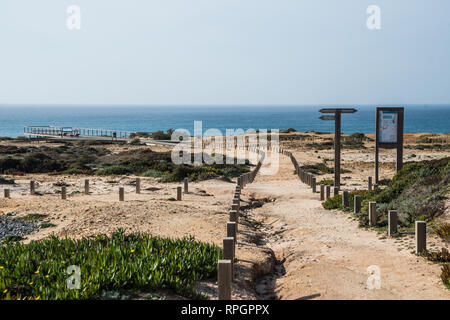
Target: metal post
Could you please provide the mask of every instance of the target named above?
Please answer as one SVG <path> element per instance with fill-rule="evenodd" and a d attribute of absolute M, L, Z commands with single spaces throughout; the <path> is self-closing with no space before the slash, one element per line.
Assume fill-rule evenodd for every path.
<path fill-rule="evenodd" d="M 66 200 L 66 187 L 64 186 L 62 186 L 61 191 L 61 198 L 62 200 Z"/>
<path fill-rule="evenodd" d="M 320 200 L 323 201 L 325 200 L 325 185 L 321 184 L 320 187 Z"/>
<path fill-rule="evenodd" d="M 328 184 L 326 187 L 326 200 L 328 200 L 330 198 L 331 188 Z"/>
<path fill-rule="evenodd" d="M 4 189 L 4 198 L 10 198 L 10 189 Z"/>

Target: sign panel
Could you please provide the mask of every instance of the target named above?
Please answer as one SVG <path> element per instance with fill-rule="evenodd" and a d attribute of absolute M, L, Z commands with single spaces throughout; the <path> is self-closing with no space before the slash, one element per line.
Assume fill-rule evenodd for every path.
<path fill-rule="evenodd" d="M 380 121 L 379 126 L 379 143 L 397 143 L 398 129 L 398 111 L 394 110 L 380 110 L 379 121 Z"/>

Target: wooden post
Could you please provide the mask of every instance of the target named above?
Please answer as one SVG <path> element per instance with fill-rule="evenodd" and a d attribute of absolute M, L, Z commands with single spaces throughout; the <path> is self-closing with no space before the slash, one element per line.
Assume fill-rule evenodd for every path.
<path fill-rule="evenodd" d="M 188 192 L 188 178 L 185 178 L 184 181 L 184 193 L 187 194 Z"/>
<path fill-rule="evenodd" d="M 347 190 L 345 190 L 344 192 L 343 190 L 342 200 L 342 204 L 343 208 L 348 208 L 349 206 L 349 195 Z"/>
<path fill-rule="evenodd" d="M 236 222 L 227 222 L 227 237 L 233 237 L 235 242 L 237 242 Z"/>
<path fill-rule="evenodd" d="M 334 187 L 334 196 L 338 195 L 339 193 L 339 187 L 335 186 Z"/>
<path fill-rule="evenodd" d="M 84 193 L 85 195 L 89 195 L 89 180 L 87 179 L 85 179 L 84 188 Z"/>
<path fill-rule="evenodd" d="M 360 213 L 361 211 L 361 197 L 359 195 L 355 195 L 354 198 L 354 213 Z"/>
<path fill-rule="evenodd" d="M 337 110 L 336 109 L 335 116 L 335 137 L 334 146 L 335 150 L 334 167 L 334 183 L 335 187 L 340 188 L 340 172 L 341 154 L 340 156 L 341 148 L 341 144 L 340 140 L 341 136 L 341 112 Z"/>
<path fill-rule="evenodd" d="M 231 210 L 230 213 L 230 222 L 235 222 L 236 224 L 236 231 L 238 231 L 238 227 L 239 219 L 238 211 L 236 210 Z"/>
<path fill-rule="evenodd" d="M 231 260 L 219 260 L 218 263 L 218 300 L 231 300 Z"/>
<path fill-rule="evenodd" d="M 61 188 L 61 198 L 62 200 L 66 200 L 66 188 L 67 187 L 63 186 Z"/>
<path fill-rule="evenodd" d="M 395 210 L 389 210 L 388 215 L 388 236 L 392 236 L 393 234 L 397 233 L 398 217 L 397 211 Z"/>
<path fill-rule="evenodd" d="M 316 178 L 314 177 L 312 177 L 311 184 L 312 188 L 312 192 L 315 193 L 316 193 Z"/>
<path fill-rule="evenodd" d="M 403 167 L 403 145 L 404 119 L 404 108 L 400 108 L 398 112 L 398 128 L 397 139 L 398 145 L 397 143 L 396 172 L 400 171 Z"/>
<path fill-rule="evenodd" d="M 369 225 L 371 226 L 375 226 L 377 221 L 377 215 L 376 206 L 376 202 L 369 202 Z"/>
<path fill-rule="evenodd" d="M 182 199 L 182 187 L 177 187 L 177 201 L 181 201 Z"/>
<path fill-rule="evenodd" d="M 368 177 L 368 191 L 372 191 L 372 177 Z"/>
<path fill-rule="evenodd" d="M 10 189 L 4 189 L 4 198 L 10 198 Z"/>
<path fill-rule="evenodd" d="M 119 201 L 124 201 L 124 187 L 119 187 Z"/>
<path fill-rule="evenodd" d="M 141 180 L 140 178 L 136 178 L 136 194 L 140 194 L 141 190 Z"/>
<path fill-rule="evenodd" d="M 320 187 L 320 200 L 323 201 L 325 200 L 325 185 L 321 184 Z"/>
<path fill-rule="evenodd" d="M 331 186 L 329 185 L 327 185 L 326 188 L 326 199 L 327 201 L 330 197 Z"/>
<path fill-rule="evenodd" d="M 231 281 L 234 281 L 234 269 L 235 249 L 235 242 L 234 238 L 230 237 L 227 237 L 223 239 L 223 256 L 225 260 L 230 260 L 231 262 Z"/>
<path fill-rule="evenodd" d="M 415 224 L 415 228 L 416 248 L 416 254 L 420 254 L 424 251 L 425 251 L 427 247 L 426 244 L 426 222 L 424 221 L 416 221 Z"/>
<path fill-rule="evenodd" d="M 33 195 L 35 194 L 35 181 L 31 180 L 30 183 L 30 194 Z"/>

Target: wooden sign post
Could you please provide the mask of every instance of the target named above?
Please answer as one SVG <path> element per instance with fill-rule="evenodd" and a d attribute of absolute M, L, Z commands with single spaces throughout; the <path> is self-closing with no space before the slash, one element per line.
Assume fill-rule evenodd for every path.
<path fill-rule="evenodd" d="M 375 155 L 375 184 L 378 184 L 379 180 L 379 148 L 392 149 L 397 149 L 396 166 L 396 171 L 402 170 L 403 164 L 403 143 L 404 121 L 404 108 L 394 107 L 396 108 L 378 107 L 376 111 L 376 132 Z"/>
<path fill-rule="evenodd" d="M 322 116 L 318 119 L 325 120 L 335 120 L 335 130 L 334 147 L 335 151 L 334 166 L 334 186 L 340 189 L 340 158 L 341 140 L 340 142 L 341 134 L 341 113 L 354 113 L 358 110 L 351 108 L 327 108 L 319 110 L 319 112 L 324 113 L 334 113 L 334 116 Z"/>

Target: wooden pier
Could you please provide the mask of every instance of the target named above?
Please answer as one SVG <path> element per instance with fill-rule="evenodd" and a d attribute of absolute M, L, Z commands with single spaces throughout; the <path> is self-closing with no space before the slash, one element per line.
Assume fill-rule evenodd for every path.
<path fill-rule="evenodd" d="M 126 131 L 112 130 L 101 129 L 83 128 L 66 127 L 46 126 L 25 126 L 24 129 L 24 134 L 33 137 L 47 138 L 52 139 L 75 140 L 98 140 L 127 141 L 131 139 L 130 136 L 131 132 Z"/>

